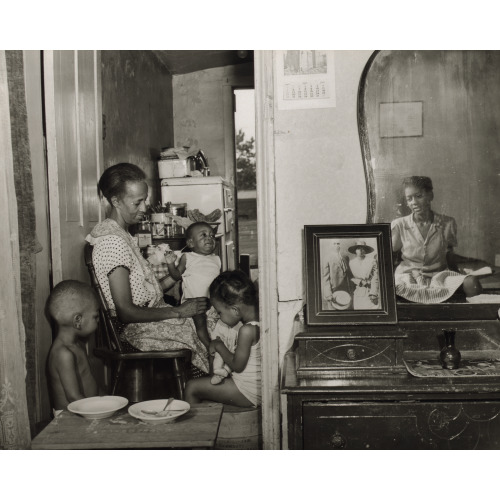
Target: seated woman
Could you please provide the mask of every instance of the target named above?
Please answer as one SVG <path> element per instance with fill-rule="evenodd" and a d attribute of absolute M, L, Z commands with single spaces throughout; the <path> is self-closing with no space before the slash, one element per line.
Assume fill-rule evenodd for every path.
<path fill-rule="evenodd" d="M 455 271 L 457 262 L 470 261 L 453 253 L 453 249 L 457 244 L 457 226 L 454 218 L 433 212 L 430 207 L 433 197 L 433 186 L 430 177 L 413 176 L 403 179 L 403 185 L 406 202 L 412 213 L 407 216 L 396 219 L 391 223 L 393 252 L 401 252 L 401 261 L 395 271 L 396 294 L 410 301 L 428 304 L 443 302 L 449 298 L 462 286 L 466 296 L 481 294 L 482 288 L 476 276 L 468 276 Z"/>
<path fill-rule="evenodd" d="M 125 325 L 121 334 L 122 339 L 141 351 L 151 351 L 186 348 L 192 350 L 192 364 L 203 372 L 208 373 L 208 352 L 209 338 L 198 338 L 191 317 L 206 312 L 208 305 L 207 297 L 189 299 L 177 308 L 164 303 L 162 286 L 156 277 L 148 261 L 144 259 L 135 240 L 129 232 L 129 227 L 140 222 L 146 213 L 146 201 L 148 194 L 148 188 L 143 170 L 136 165 L 121 163 L 106 169 L 100 179 L 98 185 L 100 192 L 107 200 L 112 208 L 108 218 L 96 225 L 86 239 L 93 247 L 92 258 L 98 280 L 111 310 L 115 312 L 117 319 Z M 217 318 L 207 317 L 208 329 L 213 329 Z"/>

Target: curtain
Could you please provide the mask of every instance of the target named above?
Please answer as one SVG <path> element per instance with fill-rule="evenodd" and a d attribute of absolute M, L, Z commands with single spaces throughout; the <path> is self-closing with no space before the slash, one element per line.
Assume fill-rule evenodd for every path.
<path fill-rule="evenodd" d="M 42 250 L 36 236 L 36 223 L 31 165 L 24 77 L 24 71 L 23 50 L 6 51 L 7 82 L 8 81 L 13 167 L 17 204 L 19 232 L 19 247 L 22 315 L 25 332 L 25 351 L 27 371 L 26 378 L 28 409 L 31 427 L 34 431 L 36 420 L 36 384 L 37 374 L 35 326 L 36 325 L 35 304 L 36 278 L 36 253 Z"/>
<path fill-rule="evenodd" d="M 0 238 L 0 274 L 1 278 L 0 295 L 0 449 L 25 449 L 30 447 L 30 428 L 28 412 L 26 384 L 25 333 L 22 317 L 21 290 L 21 267 L 20 262 L 18 214 L 14 176 L 14 164 L 9 101 L 9 91 L 6 55 L 5 51 L 0 51 L 0 211 L 3 215 L 4 231 Z"/>

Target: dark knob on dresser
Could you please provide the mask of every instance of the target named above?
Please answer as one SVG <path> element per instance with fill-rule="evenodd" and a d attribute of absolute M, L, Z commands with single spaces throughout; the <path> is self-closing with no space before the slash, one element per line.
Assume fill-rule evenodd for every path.
<path fill-rule="evenodd" d="M 346 442 L 347 444 L 345 437 L 337 431 L 331 436 L 330 441 L 330 443 L 333 449 L 344 449 L 346 446 Z"/>

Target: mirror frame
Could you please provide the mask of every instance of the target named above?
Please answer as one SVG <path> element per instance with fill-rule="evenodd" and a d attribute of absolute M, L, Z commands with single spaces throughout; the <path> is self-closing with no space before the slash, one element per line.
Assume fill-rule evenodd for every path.
<path fill-rule="evenodd" d="M 435 304 L 402 303 L 397 301 L 397 308 L 398 322 L 405 321 L 463 321 L 486 320 L 499 320 L 499 304 L 442 303 Z M 366 80 L 374 62 L 381 51 L 376 49 L 370 57 L 365 66 L 361 75 L 358 89 L 357 104 L 357 113 L 358 129 L 367 190 L 367 224 L 373 223 L 376 205 L 374 173 L 371 164 L 371 155 L 368 134 L 368 130 L 365 106 Z"/>

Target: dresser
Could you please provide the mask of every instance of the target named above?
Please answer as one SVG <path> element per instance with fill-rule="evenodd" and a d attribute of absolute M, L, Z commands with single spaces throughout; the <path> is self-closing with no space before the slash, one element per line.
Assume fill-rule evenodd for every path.
<path fill-rule="evenodd" d="M 281 386 L 282 394 L 287 395 L 288 449 L 500 449 L 500 323 L 497 318 L 498 305 L 485 305 L 475 309 L 469 304 L 454 304 L 448 312 L 445 306 L 425 306 L 415 309 L 397 308 L 400 319 L 396 325 L 308 326 L 298 317 L 295 326 L 298 330 L 293 347 L 285 356 Z M 456 329 L 456 346 L 462 354 L 461 367 L 455 371 L 432 368 L 432 363 L 437 363 L 444 338 L 441 332 L 445 329 Z M 477 315 L 484 319 L 469 319 Z"/>

